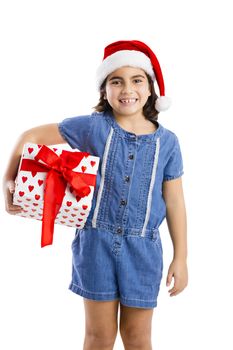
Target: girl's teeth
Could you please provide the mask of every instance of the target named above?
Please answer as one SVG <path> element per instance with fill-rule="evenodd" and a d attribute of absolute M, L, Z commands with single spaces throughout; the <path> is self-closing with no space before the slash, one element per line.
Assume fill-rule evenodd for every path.
<path fill-rule="evenodd" d="M 136 99 L 124 99 L 126 100 L 121 99 L 120 101 L 123 103 L 132 103 L 136 101 Z"/>

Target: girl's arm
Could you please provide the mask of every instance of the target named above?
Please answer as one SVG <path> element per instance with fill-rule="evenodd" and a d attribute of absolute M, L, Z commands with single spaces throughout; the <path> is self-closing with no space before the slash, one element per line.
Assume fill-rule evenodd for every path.
<path fill-rule="evenodd" d="M 5 200 L 5 206 L 7 213 L 14 214 L 21 211 L 21 207 L 13 205 L 13 195 L 15 187 L 15 180 L 17 173 L 20 160 L 23 149 L 24 144 L 28 142 L 39 144 L 53 145 L 58 144 L 64 143 L 66 142 L 62 137 L 59 131 L 57 124 L 47 124 L 30 129 L 21 134 L 17 142 L 16 143 L 9 160 L 5 173 L 3 177 L 3 189 Z"/>
<path fill-rule="evenodd" d="M 174 250 L 174 254 L 173 259 L 168 271 L 167 280 L 167 286 L 170 286 L 173 277 L 174 279 L 174 286 L 169 290 L 170 296 L 176 295 L 182 291 L 187 285 L 188 281 L 187 262 L 187 225 L 185 204 L 182 185 L 182 181 L 181 176 L 180 178 L 168 181 L 164 181 L 163 186 L 163 195 L 166 205 L 166 218 L 170 235 L 172 240 Z"/>

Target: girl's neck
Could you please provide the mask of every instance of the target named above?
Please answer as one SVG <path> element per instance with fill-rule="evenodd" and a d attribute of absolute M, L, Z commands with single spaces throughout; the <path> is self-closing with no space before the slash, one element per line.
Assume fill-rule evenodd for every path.
<path fill-rule="evenodd" d="M 124 116 L 114 115 L 114 117 L 119 126 L 125 130 L 129 132 L 131 132 L 137 135 L 149 134 L 154 133 L 157 129 L 157 123 L 154 123 L 149 120 L 144 117 L 146 116 L 137 116 L 133 115 L 132 117 L 130 116 Z"/>

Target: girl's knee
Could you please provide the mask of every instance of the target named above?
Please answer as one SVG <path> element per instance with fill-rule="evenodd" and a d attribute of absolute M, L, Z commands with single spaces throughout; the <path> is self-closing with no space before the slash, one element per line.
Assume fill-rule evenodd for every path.
<path fill-rule="evenodd" d="M 112 333 L 102 331 L 88 330 L 86 330 L 85 339 L 84 343 L 85 345 L 84 349 L 98 349 L 109 350 L 113 348 L 115 341 L 117 333 L 115 332 L 110 332 Z"/>
<path fill-rule="evenodd" d="M 120 334 L 123 342 L 126 349 L 151 349 L 151 329 L 150 327 L 146 327 L 146 324 L 143 328 L 141 324 L 138 325 L 137 323 L 133 324 L 134 323 L 128 324 L 125 323 L 121 325 L 120 330 Z"/>
<path fill-rule="evenodd" d="M 125 330 L 121 330 L 120 334 L 125 347 L 131 349 L 150 349 L 151 343 L 151 334 L 147 332 L 142 332 L 144 333 L 139 332 L 138 333 L 136 329 L 129 329 Z"/>

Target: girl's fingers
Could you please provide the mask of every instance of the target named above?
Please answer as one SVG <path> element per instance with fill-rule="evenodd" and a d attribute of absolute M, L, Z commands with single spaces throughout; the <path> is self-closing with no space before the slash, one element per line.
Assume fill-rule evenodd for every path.
<path fill-rule="evenodd" d="M 184 290 L 185 286 L 183 282 L 181 281 L 175 281 L 173 288 L 168 291 L 170 294 L 170 296 L 174 296 L 178 294 Z"/>
<path fill-rule="evenodd" d="M 174 296 L 178 294 L 180 292 L 178 288 L 174 286 L 173 288 L 168 291 L 170 294 L 170 296 Z"/>
<path fill-rule="evenodd" d="M 171 285 L 173 275 L 170 273 L 168 273 L 166 282 L 166 286 L 170 286 L 170 283 Z"/>
<path fill-rule="evenodd" d="M 8 187 L 10 193 L 13 194 L 15 191 L 15 182 L 11 180 L 10 179 L 7 183 L 7 187 Z"/>
<path fill-rule="evenodd" d="M 6 211 L 10 214 L 14 215 L 23 211 L 22 207 L 13 204 L 13 194 L 15 191 L 15 182 L 11 180 L 10 179 L 7 183 L 7 187 L 8 189 L 6 199 Z"/>

